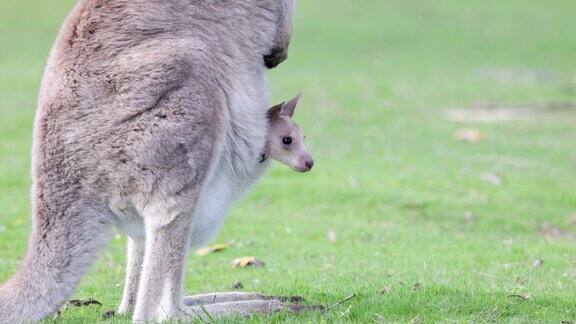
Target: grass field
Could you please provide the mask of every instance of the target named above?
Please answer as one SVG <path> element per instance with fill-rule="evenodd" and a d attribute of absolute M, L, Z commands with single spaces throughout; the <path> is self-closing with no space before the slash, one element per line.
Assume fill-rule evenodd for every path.
<path fill-rule="evenodd" d="M 352 294 L 357 296 L 323 314 L 258 316 L 250 321 L 289 321 L 424 322 L 441 321 L 572 322 L 576 320 L 576 23 L 574 0 L 529 1 L 393 0 L 304 0 L 299 3 L 289 61 L 270 74 L 274 100 L 285 100 L 301 89 L 306 94 L 296 118 L 305 131 L 317 165 L 311 174 L 300 175 L 278 165 L 232 210 L 229 220 L 216 241 L 232 244 L 227 250 L 201 257 L 190 253 L 186 279 L 187 293 L 229 290 L 234 281 L 243 283 L 244 290 L 306 297 L 311 303 L 334 304 Z M 24 251 L 30 226 L 29 179 L 31 128 L 39 82 L 45 60 L 58 28 L 74 1 L 3 0 L 0 4 L 0 248 L 0 282 L 10 277 Z M 94 298 L 104 305 L 65 309 L 56 322 L 93 322 L 118 305 L 123 282 L 125 238 L 118 234 L 77 290 L 73 298 Z M 266 263 L 264 268 L 231 269 L 233 258 L 254 255 Z M 127 318 L 115 318 L 111 321 L 126 322 Z"/>

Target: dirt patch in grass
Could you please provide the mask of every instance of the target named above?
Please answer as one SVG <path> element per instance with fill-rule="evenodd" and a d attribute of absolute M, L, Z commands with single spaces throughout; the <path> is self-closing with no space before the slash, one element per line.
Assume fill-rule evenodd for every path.
<path fill-rule="evenodd" d="M 478 69 L 478 74 L 501 84 L 514 84 L 529 85 L 550 82 L 557 82 L 559 76 L 554 71 L 541 69 L 521 68 L 488 67 L 488 68 Z"/>
<path fill-rule="evenodd" d="M 543 224 L 538 226 L 537 232 L 542 236 L 546 238 L 551 240 L 562 239 L 569 239 L 576 240 L 576 232 L 563 229 L 547 224 Z"/>
<path fill-rule="evenodd" d="M 541 118 L 555 114 L 564 114 L 568 113 L 576 119 L 576 102 L 568 102 L 535 103 L 520 105 L 509 105 L 487 102 L 482 102 L 476 103 L 467 108 L 462 108 L 448 109 L 443 112 L 444 118 L 449 121 L 456 122 L 474 122 L 491 123 L 515 121 L 527 121 L 540 120 Z"/>

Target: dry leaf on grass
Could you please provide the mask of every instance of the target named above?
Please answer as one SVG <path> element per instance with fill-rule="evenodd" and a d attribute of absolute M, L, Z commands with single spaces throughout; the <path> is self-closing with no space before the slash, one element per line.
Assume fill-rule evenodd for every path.
<path fill-rule="evenodd" d="M 337 240 L 337 235 L 336 231 L 332 230 L 328 230 L 327 232 L 327 236 L 328 240 L 332 243 L 335 243 Z"/>
<path fill-rule="evenodd" d="M 234 290 L 240 290 L 244 288 L 243 284 L 240 282 L 238 281 L 233 284 L 232 284 L 231 288 Z"/>
<path fill-rule="evenodd" d="M 494 185 L 492 186 L 500 187 L 502 184 L 502 178 L 497 174 L 489 172 L 485 172 L 480 175 L 480 180 L 481 180 L 488 183 Z"/>
<path fill-rule="evenodd" d="M 534 268 L 538 268 L 542 267 L 543 263 L 543 260 L 542 259 L 538 259 L 534 261 L 533 266 Z"/>
<path fill-rule="evenodd" d="M 116 316 L 116 314 L 115 310 L 109 310 L 102 314 L 101 319 L 103 320 L 107 320 L 112 318 Z"/>
<path fill-rule="evenodd" d="M 375 313 L 372 319 L 373 319 L 374 322 L 379 323 L 384 323 L 386 319 L 385 317 L 377 313 Z"/>
<path fill-rule="evenodd" d="M 380 290 L 379 294 L 382 295 L 388 294 L 391 290 L 391 287 L 389 286 L 385 286 Z"/>
<path fill-rule="evenodd" d="M 476 219 L 476 217 L 474 213 L 470 211 L 466 211 L 464 214 L 464 218 L 466 221 L 467 222 L 471 224 L 475 223 Z"/>
<path fill-rule="evenodd" d="M 479 130 L 470 128 L 464 128 L 460 129 L 457 129 L 454 133 L 453 135 L 455 139 L 466 142 L 475 143 L 482 141 L 484 138 L 483 134 Z"/>
<path fill-rule="evenodd" d="M 563 238 L 572 239 L 576 239 L 576 234 L 572 231 L 565 230 L 548 224 L 543 224 L 545 225 L 539 225 L 538 229 L 538 233 L 546 238 L 551 240 Z"/>
<path fill-rule="evenodd" d="M 357 179 L 355 177 L 351 176 L 347 178 L 347 181 L 349 186 L 353 189 L 357 189 L 359 187 L 359 183 Z"/>
<path fill-rule="evenodd" d="M 248 256 L 250 257 L 243 257 L 234 259 L 232 263 L 232 267 L 234 268 L 241 267 L 239 268 L 250 267 L 262 267 L 266 265 L 263 262 L 252 256 Z"/>
<path fill-rule="evenodd" d="M 196 251 L 196 255 L 201 256 L 203 256 L 211 253 L 218 252 L 225 250 L 227 247 L 228 249 L 228 245 L 223 243 L 218 243 L 220 244 L 215 244 L 202 248 L 201 248 Z"/>

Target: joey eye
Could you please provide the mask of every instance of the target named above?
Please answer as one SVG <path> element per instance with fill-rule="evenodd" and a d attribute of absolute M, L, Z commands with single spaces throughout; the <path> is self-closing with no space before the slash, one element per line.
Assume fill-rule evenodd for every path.
<path fill-rule="evenodd" d="M 292 144 L 293 140 L 292 137 L 283 137 L 282 142 L 284 145 L 288 145 Z"/>

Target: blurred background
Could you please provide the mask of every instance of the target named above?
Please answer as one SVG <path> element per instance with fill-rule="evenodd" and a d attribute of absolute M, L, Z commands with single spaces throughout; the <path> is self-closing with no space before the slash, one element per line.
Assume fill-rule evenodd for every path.
<path fill-rule="evenodd" d="M 224 249 L 200 257 L 191 250 L 185 287 L 189 293 L 227 290 L 239 282 L 245 291 L 303 295 L 310 301 L 330 305 L 355 293 L 355 297 L 323 314 L 285 315 L 255 318 L 251 321 L 290 320 L 365 321 L 576 321 L 576 63 L 576 3 L 572 0 L 531 1 L 461 0 L 418 1 L 414 0 L 300 0 L 296 12 L 290 59 L 270 74 L 273 101 L 284 101 L 302 90 L 305 97 L 294 117 L 306 134 L 308 143 L 317 163 L 312 173 L 300 175 L 278 165 L 232 210 L 229 220 L 215 241 Z M 40 78 L 49 49 L 65 16 L 75 2 L 71 0 L 1 0 L 0 15 L 0 282 L 10 277 L 24 252 L 30 226 L 29 177 L 31 130 Z M 104 305 L 65 310 L 56 321 L 94 321 L 119 303 L 123 283 L 125 238 L 118 233 L 76 293 L 75 298 L 94 298 Z M 232 259 L 253 255 L 267 265 L 260 268 L 232 269 Z"/>

